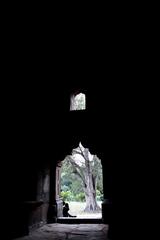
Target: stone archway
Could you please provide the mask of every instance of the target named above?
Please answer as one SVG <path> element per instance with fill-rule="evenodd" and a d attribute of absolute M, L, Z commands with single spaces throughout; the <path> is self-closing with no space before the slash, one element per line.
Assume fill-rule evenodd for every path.
<path fill-rule="evenodd" d="M 104 200 L 102 204 L 102 221 L 105 223 L 109 223 L 109 222 L 111 218 L 112 196 L 112 159 L 110 146 L 108 143 L 108 152 L 105 145 L 99 145 L 102 143 L 98 141 L 98 140 L 88 133 L 84 137 L 83 135 L 77 136 L 73 135 L 72 132 L 69 135 L 69 141 L 65 141 L 66 139 L 67 138 L 63 138 L 60 143 L 59 141 L 59 146 L 56 150 L 54 157 L 54 158 L 51 162 L 50 172 L 51 176 L 50 181 L 50 201 L 48 213 L 48 223 L 57 222 L 58 217 L 62 216 L 62 207 L 63 203 L 61 198 L 60 195 L 60 178 L 61 164 L 67 154 L 70 154 L 73 148 L 79 144 L 80 139 L 83 145 L 83 146 L 88 147 L 90 151 L 94 154 L 98 154 L 96 155 L 101 159 L 103 175 L 103 192 Z"/>

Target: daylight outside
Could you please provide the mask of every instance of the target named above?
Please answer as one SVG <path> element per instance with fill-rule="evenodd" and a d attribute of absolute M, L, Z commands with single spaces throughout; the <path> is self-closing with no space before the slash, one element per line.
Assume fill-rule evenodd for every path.
<path fill-rule="evenodd" d="M 95 155 L 91 154 L 88 148 L 84 148 L 80 142 L 77 148 L 73 149 L 71 154 L 66 156 L 62 164 L 61 173 L 61 197 L 64 203 L 69 203 L 69 217 L 86 218 L 102 218 L 102 213 L 101 206 L 103 199 L 103 181 L 101 160 Z"/>

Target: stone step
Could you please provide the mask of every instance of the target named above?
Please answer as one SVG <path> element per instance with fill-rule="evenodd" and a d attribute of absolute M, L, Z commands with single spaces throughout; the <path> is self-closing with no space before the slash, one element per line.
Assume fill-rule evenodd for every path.
<path fill-rule="evenodd" d="M 102 218 L 76 218 L 72 217 L 74 218 L 64 217 L 60 217 L 57 219 L 57 223 L 62 223 L 66 224 L 64 223 L 69 224 L 67 223 L 74 224 L 81 224 L 85 223 L 89 224 L 92 223 L 97 224 L 101 224 L 102 222 Z"/>

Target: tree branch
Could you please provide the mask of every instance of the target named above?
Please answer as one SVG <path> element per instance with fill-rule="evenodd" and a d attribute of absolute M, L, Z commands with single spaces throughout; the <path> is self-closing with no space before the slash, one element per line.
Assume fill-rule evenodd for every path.
<path fill-rule="evenodd" d="M 81 152 L 81 154 L 86 161 L 89 161 L 89 157 L 88 159 L 83 152 L 83 151 L 79 145 L 79 148 Z"/>
<path fill-rule="evenodd" d="M 80 144 L 78 148 L 80 149 L 80 153 L 78 150 L 75 149 L 71 152 L 73 153 L 81 155 L 84 159 L 85 161 L 85 165 L 87 169 L 87 171 L 90 175 L 91 173 L 90 164 L 88 155 L 89 151 L 87 152 L 87 156 L 86 156 L 80 146 Z"/>
<path fill-rule="evenodd" d="M 88 157 L 87 159 L 86 157 L 83 152 L 83 151 L 80 146 L 78 148 L 81 150 L 79 151 L 75 149 L 73 149 L 72 154 L 78 154 L 82 156 L 86 161 L 89 161 Z"/>
<path fill-rule="evenodd" d="M 69 156 L 70 161 L 75 171 L 75 175 L 76 174 L 80 177 L 82 181 L 84 186 L 86 186 L 85 179 L 82 173 L 80 175 L 81 169 L 81 167 L 77 164 L 75 162 L 72 158 L 73 157 Z M 77 169 L 78 167 L 78 171 Z"/>

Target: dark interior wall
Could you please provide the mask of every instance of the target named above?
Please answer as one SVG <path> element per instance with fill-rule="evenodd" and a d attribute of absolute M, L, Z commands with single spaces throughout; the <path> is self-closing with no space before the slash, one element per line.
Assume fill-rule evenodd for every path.
<path fill-rule="evenodd" d="M 70 153 L 73 148 L 78 146 L 80 140 L 84 146 L 89 148 L 91 152 L 97 154 L 102 160 L 103 167 L 105 172 L 104 177 L 104 195 L 106 199 L 112 199 L 111 163 L 113 158 L 115 129 L 114 121 L 115 115 L 114 113 L 115 109 L 112 92 L 111 90 L 109 95 L 107 87 L 92 88 L 82 85 L 72 87 L 69 85 L 59 86 L 36 85 L 26 84 L 16 87 L 10 89 L 7 101 L 9 101 L 9 105 L 7 121 L 6 137 L 8 142 L 8 146 L 6 160 L 7 178 L 5 199 L 7 199 L 6 206 L 6 212 L 12 223 L 10 234 L 14 236 L 25 234 L 31 229 L 54 219 L 55 210 L 50 206 L 54 204 L 55 190 L 55 169 L 57 162 L 63 160 L 66 155 Z M 85 91 L 87 99 L 87 107 L 86 111 L 69 112 L 70 102 L 70 95 L 76 89 Z"/>
<path fill-rule="evenodd" d="M 145 108 L 147 118 L 152 118 L 148 112 L 148 106 L 152 107 L 150 101 L 156 86 L 150 91 L 150 85 L 154 75 L 154 67 L 149 62 L 156 58 L 150 57 L 148 46 L 155 44 L 146 44 L 148 37 L 154 35 L 148 33 L 148 23 L 145 24 L 146 18 L 142 18 L 143 25 L 138 23 L 138 28 L 128 21 L 128 17 L 124 17 L 122 22 L 112 16 L 107 25 L 107 39 L 102 35 L 105 31 L 101 28 L 101 33 L 89 41 L 85 37 L 82 44 L 76 41 L 79 37 L 71 41 L 71 46 L 59 35 L 57 43 L 53 45 L 52 30 L 46 28 L 48 24 L 41 24 L 37 31 L 38 22 L 28 27 L 28 17 L 25 16 L 25 24 L 17 14 L 17 21 L 15 21 L 16 13 L 12 11 L 14 15 L 12 19 L 5 17 L 4 22 L 5 34 L 2 34 L 5 42 L 1 44 L 4 51 L 2 58 L 2 70 L 4 74 L 2 80 L 6 85 L 1 87 L 2 99 L 2 121 L 1 126 L 4 133 L 2 137 L 2 148 L 4 152 L 1 163 L 1 172 L 5 172 L 5 177 L 2 176 L 2 204 L 4 211 L 4 223 L 12 222 L 13 226 L 10 230 L 11 235 L 25 232 L 25 227 L 28 223 L 25 217 L 26 213 L 21 203 L 25 201 L 35 201 L 37 195 L 38 175 L 47 169 L 49 160 L 54 170 L 55 165 L 52 161 L 54 152 L 54 160 L 62 158 L 79 140 L 75 135 L 74 131 L 77 127 L 77 118 L 68 117 L 69 100 L 68 96 L 72 90 L 82 86 L 85 90 L 87 84 L 88 113 L 83 121 L 83 126 L 79 129 L 84 130 L 87 121 L 88 133 L 81 131 L 77 133 L 83 140 L 84 144 L 90 148 L 91 152 L 97 153 L 103 160 L 104 169 L 106 174 L 108 164 L 118 170 L 119 179 L 116 183 L 121 192 L 117 194 L 117 200 L 122 200 L 119 209 L 121 209 L 126 195 L 122 190 L 126 180 L 130 181 L 130 189 L 133 191 L 137 169 L 144 158 L 144 152 L 148 152 L 150 147 L 139 156 L 138 150 L 147 145 L 148 129 L 146 121 L 142 116 Z M 112 182 L 113 172 L 108 170 L 110 177 L 105 174 L 106 196 L 112 196 L 112 188 L 108 181 Z M 84 83 L 88 78 L 91 83 L 75 84 L 83 79 Z M 140 199 L 135 192 L 133 199 Z M 147 24 L 147 34 L 143 31 Z M 74 85 L 70 82 L 70 78 L 74 80 Z M 48 79 L 53 84 L 47 84 Z M 65 135 L 68 141 L 63 141 Z M 127 188 L 126 200 L 128 195 L 128 186 Z M 143 169 L 139 175 L 140 180 Z M 54 49 L 58 49 L 55 55 Z M 147 139 L 145 143 L 143 135 Z M 124 214 L 118 214 L 119 218 Z M 135 17 L 131 17 L 134 22 Z M 49 39 L 51 44 L 47 43 Z M 148 190 L 146 195 L 148 198 Z"/>
<path fill-rule="evenodd" d="M 22 233 L 28 230 L 28 225 L 35 226 L 48 218 L 52 220 L 56 210 L 52 208 L 48 215 L 47 211 L 51 206 L 47 206 L 42 203 L 32 204 L 33 210 L 23 205 L 22 202 L 29 201 L 36 201 L 41 200 L 45 202 L 44 196 L 42 193 L 42 199 L 37 199 L 38 193 L 37 188 L 39 184 L 39 175 L 46 171 L 49 165 L 51 169 L 55 170 L 56 162 L 63 159 L 71 151 L 73 147 L 77 146 L 81 139 L 83 145 L 88 147 L 92 153 L 96 153 L 102 160 L 104 172 L 104 197 L 112 202 L 113 194 L 113 176 L 115 169 L 120 170 L 127 175 L 131 174 L 131 169 L 125 170 L 127 165 L 128 167 L 131 162 L 133 167 L 136 166 L 134 157 L 138 142 L 135 140 L 133 132 L 136 126 L 134 123 L 139 121 L 134 114 L 132 101 L 126 101 L 131 99 L 132 95 L 128 98 L 129 93 L 125 94 L 122 86 L 111 84 L 104 86 L 99 83 L 95 86 L 81 87 L 86 89 L 87 101 L 87 110 L 83 112 L 69 112 L 69 98 L 72 91 L 68 85 L 60 86 L 38 86 L 42 90 L 38 92 L 35 84 L 31 90 L 31 85 L 25 86 L 25 88 L 14 88 L 14 94 L 11 92 L 9 99 L 7 120 L 6 137 L 7 146 L 6 151 L 6 161 L 4 164 L 7 171 L 7 184 L 5 181 L 4 201 L 8 200 L 8 204 L 5 208 L 8 213 L 7 216 L 12 220 L 13 234 Z M 119 178 L 117 182 L 118 188 L 121 192 L 118 198 L 122 202 L 122 193 L 124 184 L 122 175 L 118 173 Z M 53 203 L 54 189 L 54 174 L 51 175 L 51 181 L 49 203 Z M 28 212 L 32 214 L 28 220 Z"/>

